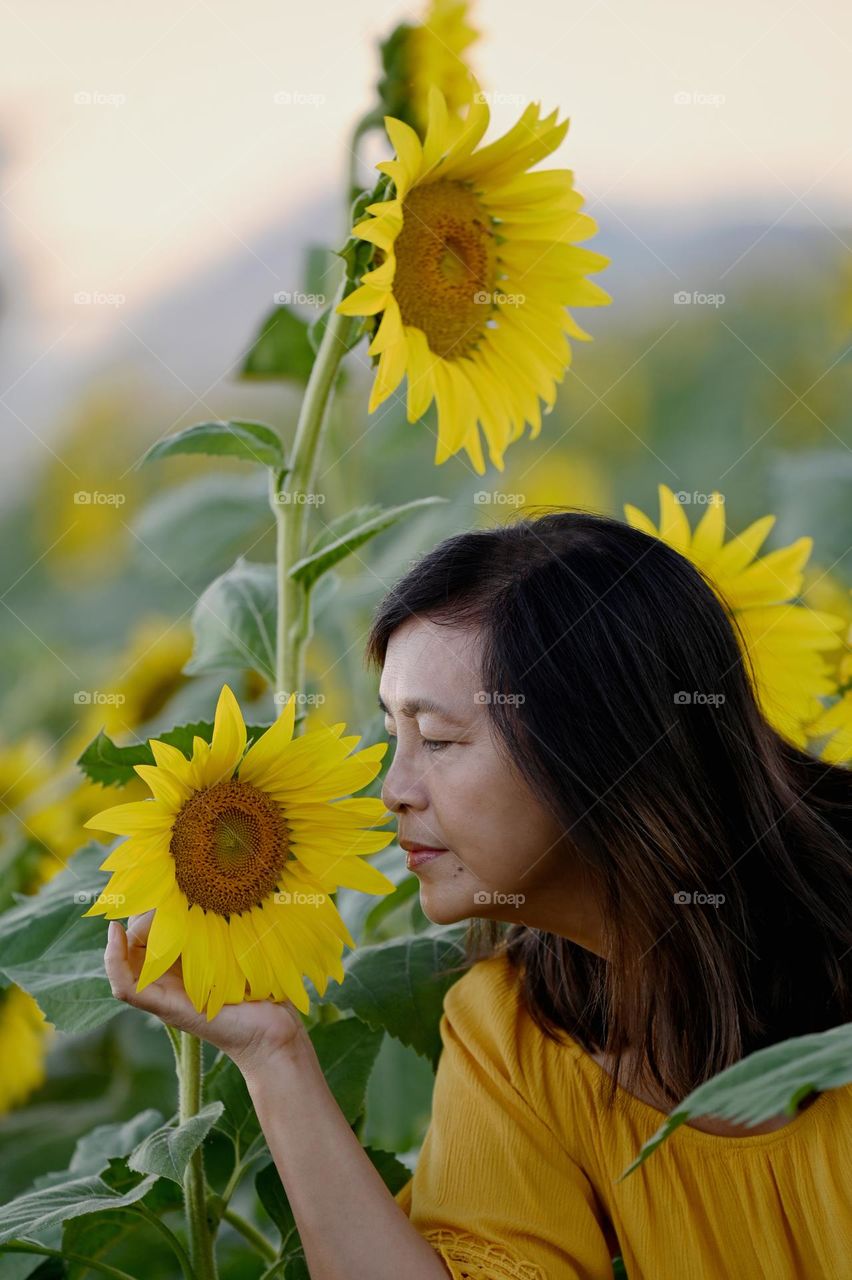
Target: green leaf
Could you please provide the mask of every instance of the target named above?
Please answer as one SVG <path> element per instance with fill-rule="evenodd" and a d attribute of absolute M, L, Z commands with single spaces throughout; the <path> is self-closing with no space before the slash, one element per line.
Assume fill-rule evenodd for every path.
<path fill-rule="evenodd" d="M 383 509 L 381 504 L 366 504 L 352 509 L 333 519 L 315 535 L 308 549 L 308 554 L 312 556 L 321 550 L 340 540 L 370 520 L 381 515 Z"/>
<path fill-rule="evenodd" d="M 39 1239 L 40 1234 L 72 1218 L 132 1204 L 141 1199 L 157 1181 L 154 1175 L 144 1177 L 122 1192 L 114 1189 L 103 1177 L 88 1175 L 24 1194 L 2 1207 L 0 1214 L 0 1243 L 19 1238 Z"/>
<path fill-rule="evenodd" d="M 852 1082 L 852 1023 L 847 1023 L 824 1032 L 795 1037 L 754 1052 L 702 1084 L 678 1104 L 655 1134 L 643 1144 L 638 1156 L 619 1177 L 620 1182 L 637 1168 L 679 1127 L 694 1116 L 710 1115 L 741 1124 L 756 1125 L 782 1112 L 794 1116 L 799 1101 L 813 1091 L 823 1092 Z"/>
<path fill-rule="evenodd" d="M 310 1036 L 328 1085 L 350 1126 L 363 1111 L 367 1084 L 383 1039 L 383 1031 L 369 1027 L 357 1017 L 349 1017 L 330 1023 L 318 1024 L 310 1030 Z"/>
<path fill-rule="evenodd" d="M 346 974 L 342 985 L 332 981 L 320 1001 L 351 1011 L 370 1026 L 380 1027 L 436 1064 L 441 1050 L 439 1026 L 445 993 L 461 974 L 442 972 L 463 962 L 465 926 L 453 926 L 439 931 L 400 938 L 372 946 L 362 947 L 348 955 L 344 963 Z"/>
<path fill-rule="evenodd" d="M 84 1031 L 103 1024 L 122 1010 L 122 1004 L 113 997 L 102 965 L 106 937 L 105 920 L 82 916 L 108 881 L 107 873 L 98 871 L 110 849 L 94 840 L 72 856 L 65 870 L 42 887 L 38 893 L 20 897 L 14 906 L 0 916 L 0 969 L 9 981 L 16 982 L 34 996 L 48 1019 L 62 1031 Z"/>
<path fill-rule="evenodd" d="M 204 1107 L 182 1124 L 167 1124 L 150 1133 L 135 1149 L 128 1158 L 128 1167 L 136 1172 L 155 1174 L 181 1184 L 185 1170 L 193 1153 L 203 1141 L 224 1109 L 222 1101 L 214 1101 Z"/>
<path fill-rule="evenodd" d="M 265 320 L 242 366 L 239 376 L 259 378 L 292 378 L 300 382 L 307 382 L 313 364 L 314 353 L 308 337 L 308 326 L 288 305 L 279 305 Z"/>
<path fill-rule="evenodd" d="M 397 912 L 406 907 L 414 899 L 418 897 L 420 883 L 416 875 L 406 874 L 395 890 L 381 899 L 371 909 L 364 920 L 364 939 L 369 940 L 381 940 L 382 925 Z"/>
<path fill-rule="evenodd" d="M 393 1195 L 396 1195 L 411 1178 L 410 1170 L 390 1152 L 365 1146 L 365 1150 L 374 1166 L 381 1176 L 383 1181 Z"/>
<path fill-rule="evenodd" d="M 158 491 L 130 525 L 134 555 L 145 570 L 163 577 L 172 585 L 175 578 L 191 589 L 206 583 L 225 568 L 246 545 L 253 544 L 274 527 L 274 517 L 269 507 L 268 473 L 252 469 L 247 473 L 213 473 L 201 475 L 183 484 Z"/>
<path fill-rule="evenodd" d="M 105 1124 L 97 1126 L 78 1141 L 68 1169 L 68 1175 L 77 1177 L 87 1174 L 98 1174 L 108 1168 L 110 1159 L 127 1157 L 145 1137 L 162 1125 L 163 1117 L 159 1111 L 148 1108 L 125 1122 Z"/>
<path fill-rule="evenodd" d="M 291 567 L 290 576 L 309 589 L 319 577 L 371 539 L 409 515 L 428 506 L 448 501 L 444 497 L 432 496 L 381 511 L 353 529 L 349 529 L 333 541 L 312 552 Z"/>
<path fill-rule="evenodd" d="M 232 1142 L 238 1160 L 260 1134 L 260 1128 L 244 1077 L 231 1059 L 223 1054 L 210 1070 L 205 1080 L 205 1092 L 207 1097 L 222 1104 L 223 1108 L 215 1122 L 215 1128 L 225 1134 Z"/>
<path fill-rule="evenodd" d="M 133 767 L 137 764 L 154 764 L 155 760 L 149 742 L 119 747 L 101 730 L 76 762 L 88 778 L 105 786 L 124 786 L 138 777 Z M 194 736 L 199 736 L 207 742 L 212 742 L 213 722 L 200 721 L 178 726 L 158 734 L 156 739 L 178 747 L 188 759 L 192 757 Z M 247 729 L 247 742 L 249 746 L 267 730 L 267 725 L 249 725 Z"/>
<path fill-rule="evenodd" d="M 334 291 L 334 285 L 339 278 L 341 265 L 338 256 L 324 245 L 314 245 L 307 246 L 303 275 L 305 293 L 317 295 L 328 295 Z"/>
<path fill-rule="evenodd" d="M 265 424 L 238 420 L 206 422 L 192 426 L 156 442 L 142 458 L 142 463 L 178 454 L 228 455 L 269 467 L 281 468 L 284 458 L 281 440 L 275 429 Z"/>
<path fill-rule="evenodd" d="M 133 769 L 136 764 L 154 764 L 153 754 L 147 742 L 123 747 L 116 746 L 104 732 L 100 731 L 96 737 L 90 742 L 76 762 L 78 766 L 89 779 L 104 786 L 123 786 L 138 776 Z"/>
<path fill-rule="evenodd" d="M 194 637 L 193 655 L 183 670 L 188 674 L 235 668 L 251 668 L 271 681 L 275 680 L 277 607 L 277 575 L 275 565 L 252 563 L 240 557 L 228 571 L 213 581 L 201 595 L 193 611 L 192 622 Z"/>
<path fill-rule="evenodd" d="M 254 1185 L 262 1206 L 281 1235 L 281 1250 L 285 1255 L 289 1250 L 289 1246 L 294 1237 L 297 1242 L 295 1219 L 275 1165 L 271 1162 L 260 1169 L 255 1178 Z"/>

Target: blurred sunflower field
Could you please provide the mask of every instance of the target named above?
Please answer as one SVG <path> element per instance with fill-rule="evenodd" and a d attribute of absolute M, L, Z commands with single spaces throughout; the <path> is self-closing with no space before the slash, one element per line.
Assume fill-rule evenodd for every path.
<path fill-rule="evenodd" d="M 570 76 L 562 103 L 525 99 L 501 128 L 483 77 L 487 6 L 437 0 L 395 19 L 374 48 L 369 105 L 334 121 L 347 140 L 345 170 L 326 169 L 339 236 L 319 245 L 306 227 L 286 287 L 258 294 L 222 375 L 201 395 L 114 362 L 56 408 L 54 447 L 5 494 L 0 687 L 0 1276 L 306 1277 L 295 1224 L 238 1070 L 227 1058 L 113 999 L 102 965 L 107 920 L 155 911 L 140 991 L 180 960 L 189 998 L 207 1018 L 242 999 L 291 999 L 303 1016 L 337 1100 L 392 1192 L 413 1170 L 429 1118 L 442 999 L 463 952 L 464 927 L 435 927 L 424 914 L 379 794 L 388 750 L 362 648 L 376 603 L 417 556 L 449 533 L 557 504 L 611 514 L 667 541 L 709 576 L 736 622 L 765 714 L 788 739 L 839 765 L 852 762 L 852 252 L 839 232 L 762 245 L 759 270 L 725 267 L 764 238 L 754 229 L 708 229 L 698 244 L 661 234 L 666 262 L 637 259 L 635 237 L 571 168 Z"/>

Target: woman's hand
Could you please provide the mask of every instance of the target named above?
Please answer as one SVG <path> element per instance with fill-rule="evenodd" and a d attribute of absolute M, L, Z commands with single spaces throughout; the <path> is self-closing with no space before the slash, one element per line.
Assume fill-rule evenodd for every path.
<path fill-rule="evenodd" d="M 288 1000 L 278 1003 L 270 1000 L 252 1001 L 237 1005 L 226 1005 L 211 1021 L 195 1010 L 184 988 L 180 959 L 160 978 L 137 994 L 136 984 L 144 962 L 147 940 L 154 912 L 129 917 L 127 933 L 118 921 L 110 921 L 104 960 L 113 995 L 127 1004 L 154 1014 L 170 1026 L 193 1034 L 224 1051 L 245 1075 L 268 1065 L 271 1059 L 283 1053 L 290 1054 L 311 1042 L 297 1008 Z"/>

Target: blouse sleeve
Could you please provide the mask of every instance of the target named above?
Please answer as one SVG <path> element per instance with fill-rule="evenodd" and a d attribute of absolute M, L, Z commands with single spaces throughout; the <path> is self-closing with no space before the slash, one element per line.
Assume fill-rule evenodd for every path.
<path fill-rule="evenodd" d="M 522 1069 L 517 998 L 505 981 L 505 968 L 497 958 L 479 962 L 446 993 L 440 1026 L 442 1045 L 434 1086 L 431 1118 L 413 1176 L 395 1196 L 413 1224 L 441 1256 L 453 1280 L 608 1280 L 613 1276 L 612 1257 L 595 1192 L 581 1166 L 555 1137 L 546 1117 L 530 1104 Z"/>

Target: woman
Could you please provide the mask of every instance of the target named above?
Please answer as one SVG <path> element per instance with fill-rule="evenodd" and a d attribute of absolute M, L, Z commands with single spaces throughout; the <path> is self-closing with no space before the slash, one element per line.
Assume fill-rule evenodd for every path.
<path fill-rule="evenodd" d="M 380 700 L 397 747 L 382 787 L 429 918 L 440 925 L 472 917 L 467 970 L 446 994 L 431 1121 L 413 1179 L 392 1198 L 333 1100 L 294 1006 L 265 1002 L 226 1007 L 210 1024 L 195 1014 L 174 971 L 137 996 L 133 984 L 143 962 L 147 917 L 112 927 L 105 958 L 114 994 L 222 1047 L 241 1068 L 293 1209 L 313 1280 L 595 1279 L 612 1275 L 611 1257 L 620 1251 L 631 1280 L 840 1277 L 852 1268 L 852 1085 L 804 1097 L 797 1112 L 748 1128 L 709 1117 L 693 1118 L 624 1183 L 617 1178 L 674 1104 L 701 1082 L 760 1047 L 852 1020 L 852 894 L 849 772 L 817 761 L 783 740 L 762 717 L 731 620 L 699 570 L 665 543 L 615 520 L 570 510 L 447 538 L 416 564 L 382 601 L 366 650 L 381 671 Z"/>

